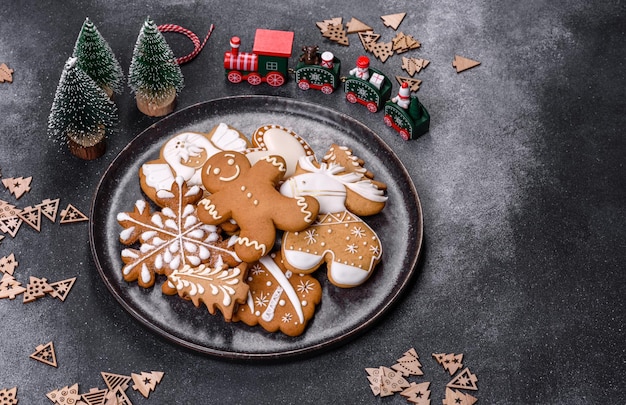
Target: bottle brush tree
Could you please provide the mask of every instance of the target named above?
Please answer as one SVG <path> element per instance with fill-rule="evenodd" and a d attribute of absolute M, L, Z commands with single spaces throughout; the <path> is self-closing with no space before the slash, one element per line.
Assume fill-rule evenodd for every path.
<path fill-rule="evenodd" d="M 87 160 L 95 159 L 103 154 L 106 148 L 105 143 L 107 133 L 113 130 L 118 121 L 117 107 L 101 87 L 77 66 L 76 58 L 70 56 L 65 65 L 55 95 L 48 120 L 48 132 L 52 139 L 62 142 L 67 142 L 69 149 L 74 155 Z"/>
<path fill-rule="evenodd" d="M 135 94 L 138 108 L 146 115 L 155 116 L 163 116 L 173 111 L 176 96 L 183 86 L 184 81 L 181 70 L 170 47 L 154 22 L 148 17 L 145 21 L 139 34 L 135 46 L 129 71 L 129 77 L 128 82 L 131 89 Z"/>
<path fill-rule="evenodd" d="M 88 75 L 111 97 L 114 93 L 121 94 L 123 90 L 124 73 L 111 48 L 107 42 L 102 36 L 92 21 L 87 18 L 84 22 L 75 44 L 72 56 L 77 59 L 76 65 Z"/>

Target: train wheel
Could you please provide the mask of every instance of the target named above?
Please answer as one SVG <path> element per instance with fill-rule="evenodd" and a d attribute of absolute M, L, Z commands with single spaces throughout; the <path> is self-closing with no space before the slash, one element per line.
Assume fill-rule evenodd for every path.
<path fill-rule="evenodd" d="M 258 85 L 262 83 L 262 79 L 260 75 L 256 73 L 252 73 L 248 76 L 247 80 L 249 84 L 254 85 Z"/>
<path fill-rule="evenodd" d="M 405 140 L 409 140 L 410 136 L 409 132 L 405 129 L 401 129 L 399 132 L 400 136 Z"/>
<path fill-rule="evenodd" d="M 356 103 L 358 99 L 357 99 L 356 95 L 352 92 L 348 92 L 346 95 L 346 99 L 351 103 Z"/>
<path fill-rule="evenodd" d="M 330 84 L 326 84 L 322 85 L 321 89 L 320 89 L 322 93 L 329 95 L 329 94 L 333 93 L 334 89 Z"/>
<path fill-rule="evenodd" d="M 374 113 L 378 111 L 378 106 L 373 102 L 369 102 L 366 104 L 367 110 L 373 113 Z"/>
<path fill-rule="evenodd" d="M 266 78 L 266 82 L 270 85 L 276 87 L 281 86 L 285 83 L 285 79 L 283 75 L 281 73 L 277 72 L 272 72 L 268 74 Z"/>
<path fill-rule="evenodd" d="M 383 119 L 384 122 L 386 126 L 391 127 L 393 126 L 393 120 L 391 116 L 389 115 L 385 115 Z"/>
<path fill-rule="evenodd" d="M 239 83 L 242 81 L 243 77 L 241 73 L 236 71 L 232 71 L 228 73 L 227 78 L 231 83 Z"/>
<path fill-rule="evenodd" d="M 298 86 L 301 90 L 306 91 L 310 89 L 310 85 L 307 81 L 303 79 L 304 80 L 302 80 L 298 82 Z"/>

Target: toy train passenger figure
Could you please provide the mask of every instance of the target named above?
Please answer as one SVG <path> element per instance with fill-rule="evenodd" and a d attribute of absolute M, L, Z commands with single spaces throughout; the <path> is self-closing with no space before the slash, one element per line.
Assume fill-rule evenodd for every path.
<path fill-rule="evenodd" d="M 407 83 L 403 82 L 401 86 L 397 95 L 390 100 L 395 103 L 400 107 L 404 109 L 408 109 L 411 103 L 410 90 Z"/>
<path fill-rule="evenodd" d="M 332 69 L 334 65 L 333 61 L 334 59 L 334 55 L 331 51 L 326 51 L 321 54 L 321 66 L 330 69 Z"/>
<path fill-rule="evenodd" d="M 363 55 L 358 57 L 356 63 L 356 67 L 349 71 L 349 74 L 354 76 L 363 80 L 368 80 L 370 75 L 369 70 L 370 61 L 368 57 Z"/>

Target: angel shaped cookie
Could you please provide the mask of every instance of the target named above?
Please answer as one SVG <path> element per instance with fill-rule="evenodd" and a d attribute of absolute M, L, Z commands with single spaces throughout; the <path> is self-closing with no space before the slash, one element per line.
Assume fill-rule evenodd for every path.
<path fill-rule="evenodd" d="M 245 136 L 235 129 L 221 122 L 208 133 L 192 132 L 179 133 L 167 141 L 161 148 L 159 158 L 142 165 L 139 172 L 142 190 L 151 200 L 156 202 L 156 193 L 160 190 L 171 190 L 173 184 L 176 177 L 182 177 L 189 186 L 201 186 L 201 170 L 205 162 L 213 155 L 224 150 L 244 151 L 250 147 L 250 143 Z"/>
<path fill-rule="evenodd" d="M 267 156 L 262 158 L 252 166 L 244 154 L 236 152 L 220 152 L 210 158 L 203 167 L 202 180 L 204 186 L 211 194 L 202 199 L 198 204 L 198 217 L 202 222 L 212 225 L 221 224 L 233 219 L 240 228 L 234 247 L 236 253 L 241 260 L 250 263 L 258 260 L 272 250 L 276 237 L 276 230 L 295 231 L 306 229 L 316 218 L 319 208 L 317 200 L 310 196 L 285 196 L 278 192 L 277 187 L 286 170 L 284 159 L 279 156 Z"/>

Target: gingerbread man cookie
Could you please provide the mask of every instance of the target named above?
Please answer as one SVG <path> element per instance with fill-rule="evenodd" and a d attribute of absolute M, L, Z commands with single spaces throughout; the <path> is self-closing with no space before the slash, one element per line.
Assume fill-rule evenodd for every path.
<path fill-rule="evenodd" d="M 250 288 L 246 303 L 239 306 L 233 317 L 233 321 L 240 321 L 250 326 L 259 325 L 269 332 L 280 331 L 289 336 L 298 336 L 303 333 L 310 319 L 314 316 L 316 305 L 320 303 L 322 295 L 322 289 L 319 281 L 310 275 L 290 271 L 285 268 L 280 251 L 262 257 L 259 261 L 250 265 L 246 282 Z"/>
<path fill-rule="evenodd" d="M 173 184 L 176 177 L 182 177 L 189 186 L 201 186 L 201 169 L 208 158 L 218 152 L 225 150 L 245 151 L 249 148 L 250 144 L 246 137 L 239 131 L 221 122 L 208 133 L 192 132 L 185 132 L 177 134 L 166 142 L 161 148 L 159 158 L 142 165 L 139 172 L 141 188 L 148 198 L 156 202 L 156 193 L 160 190 L 171 190 Z"/>
<path fill-rule="evenodd" d="M 369 278 L 382 257 L 382 245 L 376 233 L 360 218 L 349 210 L 347 206 L 360 206 L 359 201 L 371 210 L 358 209 L 358 211 L 370 215 L 379 212 L 387 199 L 383 191 L 379 189 L 369 180 L 355 173 L 347 172 L 342 166 L 324 163 L 318 164 L 311 158 L 301 158 L 295 175 L 284 182 L 280 190 L 283 195 L 292 196 L 315 195 L 320 205 L 319 215 L 310 227 L 303 231 L 284 233 L 281 248 L 286 267 L 295 272 L 311 273 L 326 262 L 329 280 L 336 286 L 347 288 L 360 285 Z"/>
<path fill-rule="evenodd" d="M 250 263 L 258 260 L 272 250 L 276 235 L 276 229 L 287 231 L 297 231 L 305 229 L 314 221 L 319 210 L 319 205 L 316 199 L 310 196 L 300 196 L 288 197 L 280 194 L 276 188 L 283 177 L 286 170 L 284 159 L 278 156 L 265 156 L 252 166 L 244 154 L 236 152 L 220 152 L 209 159 L 203 167 L 202 181 L 207 191 L 212 193 L 198 203 L 198 216 L 201 221 L 207 224 L 217 225 L 233 219 L 240 228 L 234 248 L 236 253 L 242 261 Z"/>

